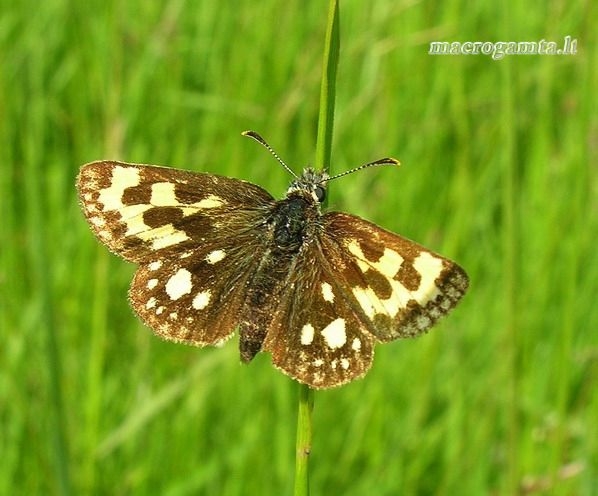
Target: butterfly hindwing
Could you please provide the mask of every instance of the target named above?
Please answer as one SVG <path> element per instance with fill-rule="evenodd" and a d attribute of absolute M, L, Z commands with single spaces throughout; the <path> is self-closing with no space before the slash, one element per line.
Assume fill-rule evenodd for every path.
<path fill-rule="evenodd" d="M 364 375 L 370 367 L 373 359 L 375 338 L 363 326 L 358 315 L 350 306 L 344 297 L 333 272 L 325 273 L 321 261 L 321 252 L 317 243 L 313 243 L 299 254 L 287 280 L 264 344 L 264 349 L 271 352 L 274 365 L 290 376 L 315 388 L 327 388 L 341 385 Z"/>
<path fill-rule="evenodd" d="M 157 258 L 141 265 L 135 275 L 129 293 L 132 306 L 143 322 L 164 338 L 197 346 L 213 345 L 223 342 L 232 335 L 238 322 L 238 316 L 245 300 L 248 282 L 255 272 L 257 264 L 255 248 L 247 236 L 238 235 L 230 238 L 218 239 L 207 245 L 181 253 L 179 257 L 165 261 Z"/>

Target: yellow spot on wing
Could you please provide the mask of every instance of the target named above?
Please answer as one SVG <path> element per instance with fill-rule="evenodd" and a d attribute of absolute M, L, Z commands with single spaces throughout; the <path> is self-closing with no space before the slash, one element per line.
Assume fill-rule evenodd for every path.
<path fill-rule="evenodd" d="M 208 263 L 213 264 L 214 264 L 220 261 L 225 258 L 226 254 L 227 253 L 223 250 L 216 250 L 211 252 L 207 255 L 205 259 Z"/>
<path fill-rule="evenodd" d="M 152 206 L 178 206 L 179 202 L 176 200 L 175 191 L 175 184 L 168 182 L 160 182 L 152 184 L 151 191 L 151 197 L 150 202 Z"/>
<path fill-rule="evenodd" d="M 191 207 L 195 207 L 201 209 L 205 209 L 216 208 L 222 206 L 225 202 L 219 197 L 214 195 L 210 195 L 198 202 L 188 205 Z"/>
<path fill-rule="evenodd" d="M 189 239 L 187 235 L 184 231 L 177 230 L 171 223 L 166 225 L 146 231 L 138 233 L 137 236 L 144 241 L 151 242 L 153 250 L 157 250 L 180 243 Z"/>
<path fill-rule="evenodd" d="M 186 269 L 181 268 L 174 274 L 168 280 L 165 287 L 165 291 L 172 300 L 176 300 L 186 294 L 190 293 L 192 288 L 191 273 Z"/>
<path fill-rule="evenodd" d="M 208 304 L 210 300 L 211 296 L 211 290 L 208 290 L 197 293 L 193 299 L 192 304 L 193 308 L 199 310 L 204 309 Z"/>
<path fill-rule="evenodd" d="M 132 205 L 124 207 L 120 210 L 121 218 L 125 223 L 127 227 L 126 236 L 132 236 L 148 230 L 150 228 L 145 223 L 142 214 L 152 207 L 149 205 Z"/>
<path fill-rule="evenodd" d="M 162 261 L 161 260 L 157 260 L 152 262 L 148 265 L 149 270 L 154 271 L 159 269 L 162 265 Z"/>
<path fill-rule="evenodd" d="M 382 256 L 376 261 L 371 261 L 367 258 L 356 240 L 352 239 L 347 245 L 347 250 L 355 256 L 360 269 L 364 272 L 371 268 L 376 270 L 388 278 L 392 278 L 396 275 L 404 261 L 404 258 L 397 252 L 389 248 L 385 248 Z"/>
<path fill-rule="evenodd" d="M 418 290 L 412 293 L 417 301 L 428 301 L 436 297 L 440 293 L 435 283 L 443 269 L 443 261 L 440 259 L 427 252 L 421 252 L 419 256 L 414 260 L 413 267 L 417 270 L 421 277 L 421 281 Z"/>
<path fill-rule="evenodd" d="M 382 256 L 376 263 L 372 265 L 384 275 L 388 278 L 393 278 L 398 272 L 402 265 L 404 260 L 403 257 L 393 250 L 386 247 Z"/>
<path fill-rule="evenodd" d="M 302 345 L 309 345 L 313 342 L 314 334 L 314 328 L 310 323 L 306 324 L 302 327 L 301 332 L 300 341 Z"/>
<path fill-rule="evenodd" d="M 337 318 L 325 327 L 321 332 L 321 333 L 324 338 L 326 343 L 329 347 L 333 349 L 342 347 L 346 343 L 345 320 L 342 318 Z"/>
<path fill-rule="evenodd" d="M 390 306 L 386 306 L 380 298 L 375 293 L 372 288 L 366 288 L 354 287 L 352 291 L 360 306 L 366 315 L 371 319 L 373 319 L 375 315 L 381 313 L 388 314 L 394 317 L 398 311 L 398 307 L 396 305 Z"/>
<path fill-rule="evenodd" d="M 358 242 L 353 239 L 347 244 L 347 249 L 355 256 L 355 260 L 361 270 L 365 273 L 369 270 L 376 270 L 386 278 L 391 287 L 391 293 L 388 299 L 381 299 L 372 288 L 366 288 L 354 287 L 352 292 L 365 314 L 371 319 L 377 314 L 386 314 L 393 318 L 398 314 L 399 310 L 405 308 L 409 300 L 415 300 L 422 306 L 437 296 L 440 292 L 435 282 L 443 270 L 443 261 L 428 252 L 423 251 L 414 259 L 413 266 L 420 276 L 420 286 L 415 290 L 409 290 L 401 283 L 394 279 L 404 262 L 404 258 L 394 250 L 385 248 L 382 256 L 376 261 L 370 261 L 364 254 Z"/>
<path fill-rule="evenodd" d="M 110 187 L 101 190 L 98 197 L 98 201 L 104 205 L 103 211 L 119 210 L 124 206 L 122 202 L 122 197 L 125 189 L 130 187 L 137 186 L 140 180 L 139 170 L 135 168 L 116 166 L 112 169 L 112 175 Z"/>
<path fill-rule="evenodd" d="M 322 294 L 323 297 L 325 301 L 332 302 L 334 301 L 334 293 L 333 293 L 331 285 L 326 282 L 323 282 L 321 286 Z"/>

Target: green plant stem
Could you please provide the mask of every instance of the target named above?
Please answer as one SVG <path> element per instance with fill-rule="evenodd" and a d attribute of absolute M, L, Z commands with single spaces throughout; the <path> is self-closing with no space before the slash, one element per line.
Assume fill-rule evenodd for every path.
<path fill-rule="evenodd" d="M 297 428 L 296 449 L 295 486 L 295 496 L 307 496 L 309 493 L 309 457 L 311 452 L 312 434 L 312 420 L 313 404 L 314 400 L 313 391 L 309 386 L 300 383 L 299 388 L 299 400 Z"/>
<path fill-rule="evenodd" d="M 319 170 L 328 169 L 330 165 L 334 117 L 336 86 L 336 79 L 340 45 L 339 12 L 338 0 L 330 0 L 329 7 L 329 12 L 325 43 L 320 98 L 320 105 L 316 149 L 315 167 Z"/>
<path fill-rule="evenodd" d="M 339 12 L 338 0 L 330 0 L 324 52 L 317 137 L 315 165 L 318 170 L 329 170 L 331 159 L 332 142 L 336 88 L 336 78 L 340 45 Z M 308 385 L 300 384 L 299 389 L 297 433 L 296 444 L 295 487 L 294 496 L 309 496 L 309 459 L 312 443 L 312 416 L 314 401 L 314 392 Z"/>

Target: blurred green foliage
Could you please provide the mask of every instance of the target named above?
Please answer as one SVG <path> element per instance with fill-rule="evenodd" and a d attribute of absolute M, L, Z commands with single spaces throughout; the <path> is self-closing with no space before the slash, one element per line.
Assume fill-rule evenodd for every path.
<path fill-rule="evenodd" d="M 341 44 L 332 168 L 335 173 L 383 156 L 397 156 L 403 168 L 371 169 L 335 182 L 329 207 L 361 215 L 460 262 L 471 274 L 471 291 L 454 312 L 426 337 L 379 346 L 373 369 L 366 378 L 342 388 L 315 394 L 312 494 L 366 495 L 596 494 L 598 484 L 597 305 L 598 284 L 597 235 L 598 65 L 595 2 L 552 2 L 533 7 L 515 2 L 478 4 L 347 0 L 341 3 Z M 79 212 L 73 183 L 80 164 L 102 158 L 163 164 L 230 175 L 259 183 L 280 197 L 290 177 L 261 149 L 238 135 L 245 128 L 260 131 L 295 170 L 313 162 L 326 9 L 325 2 L 101 1 L 3 2 L 0 6 L 0 494 L 289 495 L 293 476 L 296 387 L 261 355 L 248 367 L 239 365 L 235 338 L 223 348 L 200 350 L 162 342 L 136 320 L 127 306 L 126 293 L 133 269 L 96 242 Z M 579 40 L 576 56 L 509 56 L 497 62 L 488 56 L 429 56 L 430 41 L 497 41 L 562 40 L 566 34 Z"/>

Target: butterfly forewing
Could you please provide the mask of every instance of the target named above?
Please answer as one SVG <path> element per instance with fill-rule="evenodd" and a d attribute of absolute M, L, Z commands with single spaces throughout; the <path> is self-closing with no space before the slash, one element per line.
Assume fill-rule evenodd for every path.
<path fill-rule="evenodd" d="M 323 262 L 340 282 L 339 289 L 348 300 L 349 304 L 360 316 L 363 327 L 376 336 L 379 341 L 387 341 L 403 337 L 411 337 L 425 332 L 442 316 L 455 306 L 468 287 L 468 279 L 464 271 L 455 263 L 411 241 L 355 216 L 336 211 L 323 215 L 324 233 L 322 244 Z"/>
<path fill-rule="evenodd" d="M 244 181 L 216 175 L 197 173 L 164 167 L 108 161 L 98 161 L 83 166 L 78 177 L 78 186 L 82 207 L 89 223 L 95 233 L 112 251 L 130 261 L 139 262 L 149 258 L 170 258 L 227 233 L 234 234 L 239 230 L 253 230 L 253 219 L 261 219 L 274 202 L 273 198 L 260 187 Z"/>

